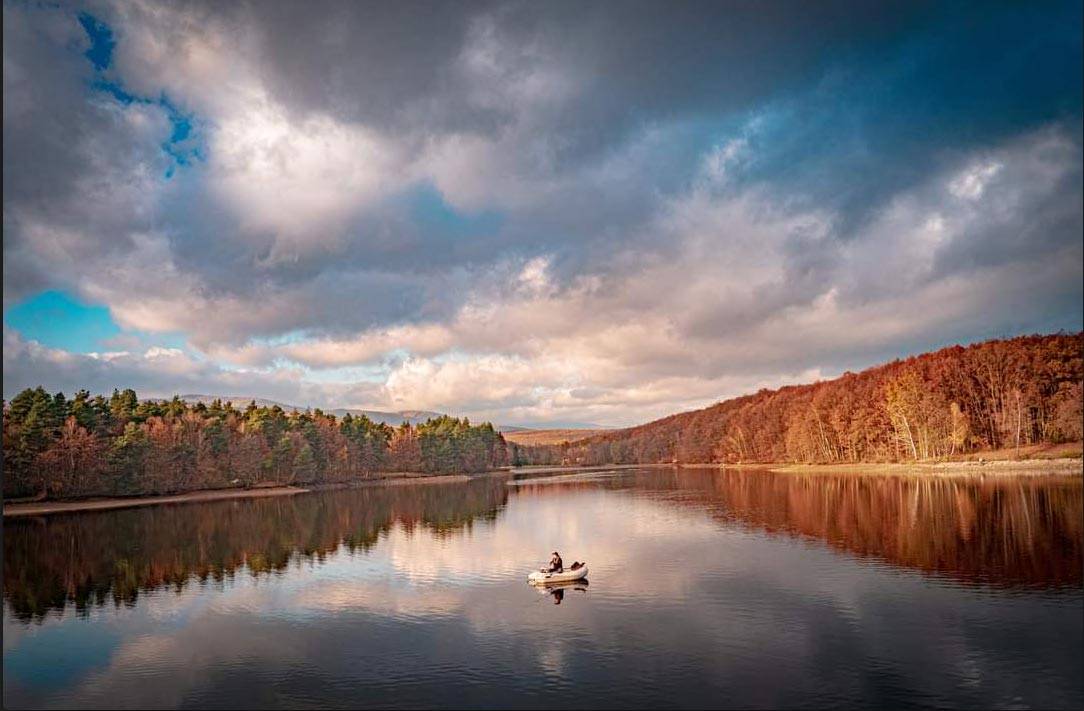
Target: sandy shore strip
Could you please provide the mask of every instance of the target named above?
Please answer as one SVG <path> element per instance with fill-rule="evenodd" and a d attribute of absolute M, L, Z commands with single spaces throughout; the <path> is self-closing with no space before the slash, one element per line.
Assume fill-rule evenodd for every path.
<path fill-rule="evenodd" d="M 3 517 L 33 516 L 69 512 L 107 510 L 177 503 L 191 503 L 222 500 L 255 498 L 293 495 L 307 492 L 308 489 L 291 486 L 280 486 L 244 489 L 203 490 L 163 496 L 103 498 L 71 501 L 50 501 L 4 504 Z"/>
<path fill-rule="evenodd" d="M 399 473 L 387 474 L 372 478 L 362 478 L 350 481 L 325 483 L 309 486 L 309 491 L 325 491 L 390 486 L 433 484 L 462 483 L 478 478 L 493 475 L 508 474 L 504 471 L 497 470 L 472 474 L 437 474 Z"/>
<path fill-rule="evenodd" d="M 580 474 L 630 469 L 665 468 L 762 471 L 792 474 L 842 474 L 896 476 L 1014 476 L 1074 475 L 1084 476 L 1084 459 L 1077 457 L 1053 457 L 1016 460 L 1000 459 L 986 461 L 970 460 L 939 462 L 912 462 L 837 464 L 763 463 L 726 464 L 716 463 L 681 463 L 619 465 L 518 467 L 511 470 L 514 475 L 535 474 Z"/>
<path fill-rule="evenodd" d="M 771 465 L 767 466 L 772 472 L 807 474 L 836 474 L 847 473 L 860 475 L 978 477 L 995 476 L 1000 477 L 1056 475 L 1061 476 L 1084 476 L 1084 460 L 1077 458 L 1054 458 L 1046 459 L 936 462 L 920 463 L 847 464 L 833 465 Z"/>
<path fill-rule="evenodd" d="M 322 484 L 310 486 L 257 486 L 247 489 L 227 489 L 194 491 L 171 495 L 134 497 L 94 498 L 81 500 L 4 503 L 3 517 L 36 516 L 72 512 L 109 510 L 166 504 L 187 503 L 285 496 L 318 491 L 390 486 L 433 484 L 464 483 L 480 476 L 509 473 L 505 471 L 495 471 L 472 475 L 462 474 L 432 475 L 399 472 L 385 474 L 377 478 Z"/>
<path fill-rule="evenodd" d="M 579 473 L 597 471 L 607 471 L 627 469 L 666 468 L 678 466 L 689 466 L 667 463 L 646 463 L 642 464 L 619 464 L 597 465 L 530 465 L 513 467 L 504 471 L 515 475 L 557 473 Z M 715 468 L 721 465 L 713 464 L 709 465 L 696 465 L 699 466 L 709 466 Z"/>
<path fill-rule="evenodd" d="M 1059 458 L 1012 460 L 887 463 L 823 464 L 765 463 L 731 464 L 700 464 L 680 465 L 685 468 L 708 469 L 755 470 L 789 474 L 848 474 L 868 476 L 934 476 L 973 477 L 996 476 L 1000 477 L 1057 475 L 1062 476 L 1084 476 L 1084 460 L 1077 458 Z"/>

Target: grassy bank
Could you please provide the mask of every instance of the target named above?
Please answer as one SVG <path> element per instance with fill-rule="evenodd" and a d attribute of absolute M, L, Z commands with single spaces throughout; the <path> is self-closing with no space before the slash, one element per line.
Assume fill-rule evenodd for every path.
<path fill-rule="evenodd" d="M 584 429 L 549 429 L 547 430 L 528 430 L 512 432 L 503 432 L 502 435 L 506 441 L 525 446 L 558 445 L 564 443 L 576 442 L 608 431 L 606 430 Z"/>
<path fill-rule="evenodd" d="M 108 510 L 165 504 L 202 502 L 231 499 L 242 499 L 291 495 L 307 492 L 304 488 L 289 486 L 277 486 L 246 489 L 226 489 L 195 491 L 172 495 L 135 497 L 99 498 L 70 501 L 44 501 L 38 502 L 4 503 L 3 517 L 33 516 L 82 511 Z"/>
<path fill-rule="evenodd" d="M 1081 475 L 1084 471 L 1084 460 L 1066 457 L 1019 460 L 1002 460 L 982 461 L 978 460 L 934 462 L 810 465 L 795 464 L 779 465 L 766 465 L 771 471 L 783 473 L 809 473 L 908 476 L 1012 476 Z"/>
<path fill-rule="evenodd" d="M 35 516 L 71 512 L 106 510 L 179 503 L 195 503 L 222 500 L 245 499 L 291 495 L 313 491 L 418 484 L 434 484 L 464 482 L 471 480 L 472 475 L 460 474 L 428 475 L 410 472 L 384 473 L 376 478 L 329 484 L 320 484 L 309 486 L 265 485 L 249 488 L 235 488 L 193 491 L 169 495 L 122 497 L 99 497 L 73 500 L 4 502 L 3 517 Z M 505 472 L 487 472 L 477 476 Z"/>
<path fill-rule="evenodd" d="M 760 462 L 736 464 L 707 463 L 681 465 L 690 468 L 713 468 L 756 469 L 787 473 L 838 473 L 903 475 L 910 474 L 953 475 L 1074 474 L 1084 474 L 1084 461 L 1081 441 L 1056 445 L 1046 444 L 971 453 L 943 459 L 903 462 L 870 462 L 829 464 L 784 462 Z"/>

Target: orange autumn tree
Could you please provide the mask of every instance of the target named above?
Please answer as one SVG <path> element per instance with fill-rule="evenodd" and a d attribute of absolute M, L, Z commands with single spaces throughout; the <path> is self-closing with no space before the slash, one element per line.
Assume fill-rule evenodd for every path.
<path fill-rule="evenodd" d="M 1045 443 L 1075 442 L 1081 439 L 1081 388 L 1084 377 L 1084 333 L 1021 337 L 943 349 L 817 383 L 762 391 L 642 425 L 532 452 L 516 452 L 523 461 L 575 464 L 689 462 L 866 462 L 934 459 L 964 453 Z"/>

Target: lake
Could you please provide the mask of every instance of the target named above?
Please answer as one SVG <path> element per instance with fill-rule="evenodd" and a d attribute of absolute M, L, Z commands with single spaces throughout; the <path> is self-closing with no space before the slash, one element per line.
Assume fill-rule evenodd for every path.
<path fill-rule="evenodd" d="M 1079 708 L 1084 702 L 1084 598 L 1081 477 L 915 478 L 666 468 L 548 475 L 501 475 L 459 483 L 396 485 L 253 499 L 4 520 L 4 702 L 7 707 L 644 707 L 757 707 L 894 706 Z M 554 551 L 589 564 L 588 581 L 550 590 L 532 588 L 524 579 Z"/>

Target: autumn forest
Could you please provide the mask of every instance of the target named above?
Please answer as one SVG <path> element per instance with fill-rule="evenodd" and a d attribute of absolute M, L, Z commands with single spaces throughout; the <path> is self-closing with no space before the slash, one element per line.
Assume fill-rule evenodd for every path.
<path fill-rule="evenodd" d="M 789 462 L 831 463 L 905 461 L 936 459 L 966 453 L 1048 443 L 1081 441 L 1084 333 L 1021 337 L 947 348 L 818 383 L 767 390 L 625 430 L 609 433 L 556 448 L 550 457 L 574 464 L 674 462 L 715 462 L 724 463 Z"/>
<path fill-rule="evenodd" d="M 70 400 L 62 393 L 51 395 L 41 388 L 23 391 L 4 406 L 5 495 L 49 497 L 152 494 L 259 484 L 332 483 L 365 477 L 379 471 L 443 473 L 487 471 L 507 464 L 507 447 L 501 435 L 489 424 L 471 425 L 468 420 L 442 416 L 417 425 L 407 423 L 395 428 L 350 413 L 340 418 L 319 411 L 287 413 L 277 406 L 235 408 L 231 402 L 189 405 L 177 398 L 166 402 L 139 399 L 133 390 L 116 391 L 108 398 L 79 391 Z"/>

